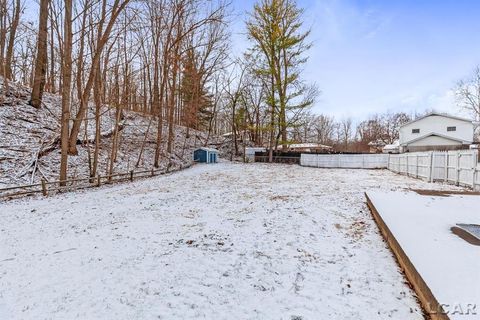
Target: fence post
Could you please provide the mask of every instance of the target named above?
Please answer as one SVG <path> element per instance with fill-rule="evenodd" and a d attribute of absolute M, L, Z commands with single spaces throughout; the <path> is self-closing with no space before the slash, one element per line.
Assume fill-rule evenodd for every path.
<path fill-rule="evenodd" d="M 430 176 L 428 180 L 431 182 L 433 182 L 433 151 L 431 151 L 430 154 Z"/>
<path fill-rule="evenodd" d="M 406 169 L 407 173 L 407 177 L 411 176 L 410 175 L 410 167 L 408 163 L 408 154 L 405 155 L 405 160 L 407 163 L 407 171 Z"/>
<path fill-rule="evenodd" d="M 415 177 L 418 178 L 419 160 L 418 162 L 419 157 L 417 153 L 416 156 L 416 166 L 415 173 Z"/>
<path fill-rule="evenodd" d="M 152 167 L 151 171 L 151 175 L 153 178 L 154 174 L 154 170 Z"/>
<path fill-rule="evenodd" d="M 448 169 L 449 155 L 447 150 L 446 152 L 444 152 L 445 157 L 444 170 L 445 170 L 444 175 L 444 181 L 447 182 L 448 182 Z"/>
<path fill-rule="evenodd" d="M 476 187 L 477 184 L 476 183 L 478 175 L 478 170 L 480 170 L 476 167 L 473 172 L 473 189 L 475 192 L 477 188 Z"/>
<path fill-rule="evenodd" d="M 477 161 L 477 157 L 475 153 L 472 153 L 472 189 L 475 190 L 476 174 Z"/>
<path fill-rule="evenodd" d="M 132 181 L 133 183 L 134 171 L 135 170 L 131 170 L 130 173 L 130 181 Z"/>
<path fill-rule="evenodd" d="M 48 194 L 47 186 L 46 183 L 45 179 L 41 179 L 41 183 L 42 191 L 43 196 L 47 196 Z"/>
<path fill-rule="evenodd" d="M 472 189 L 475 191 L 476 174 L 476 167 L 473 167 L 472 172 Z"/>
<path fill-rule="evenodd" d="M 96 183 L 97 187 L 99 187 L 101 186 L 101 177 L 98 173 L 97 176 L 97 185 Z"/>
<path fill-rule="evenodd" d="M 459 152 L 457 152 L 456 155 L 456 170 L 455 185 L 457 185 L 458 187 L 460 180 L 460 158 L 461 156 Z"/>

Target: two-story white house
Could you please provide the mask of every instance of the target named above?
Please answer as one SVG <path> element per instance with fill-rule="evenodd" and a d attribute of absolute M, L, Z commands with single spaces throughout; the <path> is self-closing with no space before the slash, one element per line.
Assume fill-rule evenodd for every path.
<path fill-rule="evenodd" d="M 474 123 L 470 120 L 445 114 L 433 112 L 409 122 L 400 127 L 400 137 L 399 142 L 400 148 L 400 152 L 412 152 L 419 151 L 440 150 L 438 151 L 449 150 L 468 149 L 473 142 L 474 132 Z"/>

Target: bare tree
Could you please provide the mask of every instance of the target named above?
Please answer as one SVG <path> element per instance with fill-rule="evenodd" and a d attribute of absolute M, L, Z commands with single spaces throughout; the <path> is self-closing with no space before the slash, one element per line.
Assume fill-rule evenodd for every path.
<path fill-rule="evenodd" d="M 382 122 L 383 132 L 382 141 L 387 144 L 392 144 L 399 139 L 399 131 L 401 126 L 411 120 L 411 117 L 407 113 L 403 112 L 392 113 L 388 112 L 382 116 Z"/>
<path fill-rule="evenodd" d="M 83 88 L 79 101 L 79 107 L 73 122 L 69 137 L 69 154 L 74 155 L 78 155 L 77 147 L 76 147 L 81 124 L 85 116 L 92 89 L 95 79 L 95 75 L 104 49 L 110 39 L 111 33 L 120 14 L 126 7 L 131 0 L 115 0 L 109 9 L 105 0 L 103 0 L 101 6 L 100 21 L 97 28 L 97 39 L 92 54 L 91 68 L 86 76 L 86 82 Z M 81 70 L 77 70 L 78 73 Z"/>
<path fill-rule="evenodd" d="M 352 125 L 352 119 L 350 118 L 343 118 L 339 124 L 339 136 L 341 140 L 342 146 L 345 152 L 349 150 L 349 144 L 353 134 Z"/>
<path fill-rule="evenodd" d="M 72 67 L 72 37 L 73 39 L 72 30 L 72 0 L 65 0 L 64 28 L 63 55 L 62 78 L 63 78 L 62 85 L 62 105 L 61 128 L 61 154 L 60 177 L 61 185 L 66 185 L 68 162 L 69 136 L 70 106 L 71 89 Z"/>
<path fill-rule="evenodd" d="M 7 41 L 8 31 L 10 22 L 9 21 L 9 13 L 7 4 L 7 0 L 0 0 L 0 74 L 4 75 L 5 73 L 5 57 L 4 59 L 5 48 Z"/>
<path fill-rule="evenodd" d="M 227 101 L 228 109 L 230 112 L 231 129 L 232 137 L 232 142 L 234 146 L 234 154 L 231 154 L 231 161 L 233 157 L 239 155 L 238 137 L 239 133 L 238 118 L 238 110 L 242 99 L 242 95 L 245 87 L 245 78 L 246 66 L 242 61 L 238 60 L 235 63 L 226 81 L 225 88 L 224 88 Z"/>
<path fill-rule="evenodd" d="M 334 128 L 335 130 L 334 122 L 335 122 L 333 118 L 326 115 L 320 115 L 315 118 L 314 125 L 314 129 L 316 136 L 316 141 L 321 144 L 329 145 L 332 144 L 333 140 Z"/>
<path fill-rule="evenodd" d="M 20 22 L 20 18 L 22 10 L 21 4 L 20 0 L 16 0 L 13 7 L 13 17 L 10 28 L 9 37 L 6 54 L 5 61 L 5 78 L 10 80 L 12 77 L 12 61 L 14 49 L 14 44 L 16 40 L 17 30 Z"/>
<path fill-rule="evenodd" d="M 256 4 L 247 24 L 248 35 L 253 44 L 253 50 L 262 56 L 265 65 L 257 72 L 270 77 L 271 89 L 270 101 L 277 113 L 271 124 L 277 123 L 279 132 L 276 139 L 275 146 L 281 143 L 284 148 L 288 145 L 287 136 L 289 126 L 288 113 L 293 112 L 295 118 L 300 114 L 294 110 L 303 109 L 312 105 L 315 99 L 314 89 L 304 84 L 300 79 L 301 67 L 307 60 L 305 53 L 312 45 L 306 41 L 311 31 L 302 32 L 302 18 L 304 10 L 298 7 L 296 1 L 282 0 L 263 0 Z M 298 100 L 299 96 L 308 98 Z M 272 131 L 276 130 L 272 127 Z"/>
<path fill-rule="evenodd" d="M 458 82 L 455 89 L 456 99 L 458 106 L 467 110 L 470 112 L 476 121 L 480 121 L 480 66 L 477 66 L 474 70 L 472 75 L 465 79 Z"/>
<path fill-rule="evenodd" d="M 47 56 L 48 17 L 49 0 L 40 0 L 40 8 L 39 23 L 37 45 L 37 52 L 35 64 L 35 72 L 34 76 L 32 92 L 30 101 L 30 105 L 31 105 L 37 109 L 41 107 L 44 88 L 46 80 Z"/>

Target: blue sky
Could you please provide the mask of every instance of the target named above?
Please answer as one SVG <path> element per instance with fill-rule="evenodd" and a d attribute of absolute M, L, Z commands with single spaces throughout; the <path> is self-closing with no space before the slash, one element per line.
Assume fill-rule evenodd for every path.
<path fill-rule="evenodd" d="M 312 29 L 311 41 L 315 44 L 309 53 L 310 59 L 305 67 L 304 78 L 317 84 L 322 93 L 313 111 L 341 118 L 348 117 L 358 121 L 375 112 L 394 111 L 419 112 L 430 109 L 457 114 L 462 112 L 455 105 L 452 89 L 458 80 L 470 74 L 475 65 L 480 63 L 480 1 L 468 0 L 325 0 L 298 0 L 298 4 L 305 9 L 305 24 Z M 233 28 L 233 36 L 237 53 L 246 46 L 244 31 L 245 12 L 251 10 L 255 1 L 233 1 L 237 16 Z"/>

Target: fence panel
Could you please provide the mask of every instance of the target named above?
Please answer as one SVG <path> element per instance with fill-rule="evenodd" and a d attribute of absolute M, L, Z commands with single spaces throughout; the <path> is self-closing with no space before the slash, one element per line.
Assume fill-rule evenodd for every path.
<path fill-rule="evenodd" d="M 323 168 L 350 168 L 373 169 L 387 168 L 389 155 L 385 154 L 301 154 L 301 158 L 300 165 L 305 166 Z"/>
<path fill-rule="evenodd" d="M 472 186 L 473 184 L 475 171 L 477 166 L 477 159 L 478 159 L 477 155 L 470 152 L 469 153 L 465 152 L 459 152 L 459 184 L 466 186 Z"/>
<path fill-rule="evenodd" d="M 316 154 L 301 154 L 300 165 L 305 166 L 323 168 L 362 168 L 366 169 L 383 168 L 388 168 L 390 171 L 433 182 L 436 181 L 447 182 L 480 190 L 480 166 L 478 162 L 478 150 L 462 150 L 464 151 L 432 152 L 421 152 L 389 155 L 385 154 L 336 154 L 332 155 Z"/>
<path fill-rule="evenodd" d="M 446 171 L 446 163 L 448 156 L 449 155 L 445 152 L 433 152 L 432 157 L 432 163 L 433 167 L 432 172 L 432 180 L 435 181 L 443 181 L 447 178 Z"/>
<path fill-rule="evenodd" d="M 432 179 L 433 177 L 433 172 L 432 167 L 433 163 L 433 159 L 430 154 L 426 153 L 422 153 L 424 154 L 418 155 L 418 160 L 417 167 L 419 167 L 414 169 L 418 172 L 417 178 L 418 177 L 426 179 Z"/>
<path fill-rule="evenodd" d="M 388 164 L 388 169 L 394 172 L 423 179 L 429 181 L 443 181 L 453 183 L 459 185 L 471 187 L 474 189 L 480 189 L 480 179 L 479 175 L 480 167 L 478 164 L 478 151 L 474 150 L 462 150 L 464 151 L 432 152 L 420 152 L 391 155 Z"/>
<path fill-rule="evenodd" d="M 480 191 L 480 164 L 477 164 L 477 166 L 474 172 L 474 189 Z"/>

